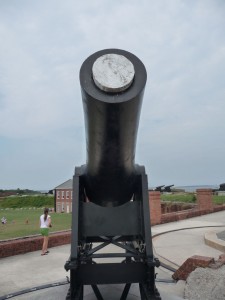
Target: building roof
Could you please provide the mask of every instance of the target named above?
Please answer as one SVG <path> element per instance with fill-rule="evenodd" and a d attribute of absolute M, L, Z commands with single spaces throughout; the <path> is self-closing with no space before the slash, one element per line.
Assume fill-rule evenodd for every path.
<path fill-rule="evenodd" d="M 55 187 L 55 189 L 72 189 L 73 185 L 73 183 L 72 179 L 70 179 L 61 184 Z"/>

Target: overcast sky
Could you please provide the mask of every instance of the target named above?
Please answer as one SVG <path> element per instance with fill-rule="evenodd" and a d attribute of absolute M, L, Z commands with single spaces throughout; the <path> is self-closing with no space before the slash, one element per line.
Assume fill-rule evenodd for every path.
<path fill-rule="evenodd" d="M 225 182 L 225 0 L 183 0 L 166 1 L 160 0 L 125 0 L 121 1 L 93 0 L 87 1 L 61 0 L 0 0 L 0 184 L 0 188 L 52 189 L 73 176 L 74 167 L 84 164 L 86 160 L 86 152 L 83 113 L 80 91 L 79 74 L 80 66 L 87 57 L 96 51 L 108 48 L 117 48 L 126 50 L 138 56 L 146 66 L 148 77 L 140 120 L 136 150 L 136 163 L 145 165 L 150 186 L 165 185 L 188 185 L 219 184 Z"/>

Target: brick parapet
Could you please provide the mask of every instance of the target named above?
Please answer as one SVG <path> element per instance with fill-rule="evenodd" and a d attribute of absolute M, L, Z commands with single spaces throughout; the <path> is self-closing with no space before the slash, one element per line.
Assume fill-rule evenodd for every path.
<path fill-rule="evenodd" d="M 218 212 L 224 210 L 225 210 L 225 204 L 221 205 L 215 205 L 213 208 L 213 212 Z"/>
<path fill-rule="evenodd" d="M 213 197 L 212 189 L 198 189 L 196 190 L 197 196 L 197 205 L 199 210 L 201 210 L 211 212 L 213 211 Z"/>
<path fill-rule="evenodd" d="M 43 242 L 43 237 L 41 236 L 33 236 L 29 237 L 3 241 L 0 242 L 0 258 L 2 258 L 25 253 L 34 251 L 41 250 Z M 66 231 L 62 232 L 61 232 L 50 234 L 49 239 L 49 248 L 66 244 L 69 244 L 71 241 L 71 231 Z"/>
<path fill-rule="evenodd" d="M 160 192 L 158 191 L 150 191 L 149 193 L 149 197 L 150 215 L 151 225 L 161 224 L 161 217 L 162 216 L 161 209 L 161 205 Z"/>
<path fill-rule="evenodd" d="M 210 257 L 201 256 L 197 255 L 194 255 L 186 260 L 176 271 L 172 276 L 173 279 L 176 280 L 186 280 L 190 273 L 196 269 L 198 267 L 200 267 L 205 268 L 211 266 L 209 265 L 214 263 L 214 258 Z"/>
<path fill-rule="evenodd" d="M 187 259 L 175 272 L 172 276 L 173 279 L 176 280 L 186 280 L 190 274 L 192 272 L 197 268 L 199 267 L 204 268 L 208 268 L 217 269 L 224 265 L 225 265 L 225 254 L 221 254 L 223 255 L 220 255 L 218 260 L 214 260 L 214 258 L 212 257 L 210 257 L 195 255 Z"/>
<path fill-rule="evenodd" d="M 163 214 L 161 218 L 161 224 L 166 223 L 173 222 L 177 221 L 182 220 L 193 217 L 198 216 L 200 215 L 198 210 L 194 209 L 190 209 L 188 210 L 182 211 L 169 213 Z"/>
<path fill-rule="evenodd" d="M 214 206 L 212 210 L 209 211 L 208 209 L 204 210 L 200 210 L 198 207 L 187 210 L 176 212 L 174 212 L 162 214 L 161 220 L 161 224 L 182 220 L 199 216 L 204 215 L 211 213 L 217 212 L 225 210 L 225 205 L 216 205 L 218 206 Z"/>

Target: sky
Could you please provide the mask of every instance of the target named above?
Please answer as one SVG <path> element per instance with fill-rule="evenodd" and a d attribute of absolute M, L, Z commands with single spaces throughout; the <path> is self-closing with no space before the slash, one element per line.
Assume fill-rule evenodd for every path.
<path fill-rule="evenodd" d="M 83 111 L 79 79 L 79 71 L 82 63 L 90 55 L 99 50 L 110 48 L 117 48 L 131 52 L 141 59 L 147 70 L 148 75 L 138 132 L 135 162 L 145 166 L 148 177 L 149 186 L 170 185 L 180 186 L 187 185 L 218 185 L 225 182 L 225 21 L 225 0 L 219 0 L 156 0 L 125 0 L 121 1 L 97 0 L 76 1 L 44 0 L 0 0 L 0 189 L 18 188 L 23 189 L 48 190 L 73 177 L 75 167 L 86 163 L 86 148 Z"/>

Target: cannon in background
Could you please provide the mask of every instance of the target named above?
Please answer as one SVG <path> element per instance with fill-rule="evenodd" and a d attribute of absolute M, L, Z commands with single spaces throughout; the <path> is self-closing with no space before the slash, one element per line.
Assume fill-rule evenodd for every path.
<path fill-rule="evenodd" d="M 172 192 L 171 189 L 171 187 L 175 186 L 172 184 L 173 185 L 165 186 L 164 188 L 164 192 L 168 192 L 168 193 Z"/>
<path fill-rule="evenodd" d="M 162 186 L 158 186 L 155 188 L 155 192 L 156 191 L 162 192 L 164 187 L 166 186 L 164 185 L 160 185 Z"/>
<path fill-rule="evenodd" d="M 143 63 L 134 55 L 126 51 L 115 49 L 107 49 L 95 53 L 85 60 L 80 71 L 80 80 L 85 120 L 87 159 L 86 165 L 75 168 L 75 174 L 73 178 L 73 201 L 71 247 L 71 255 L 64 268 L 70 271 L 70 288 L 66 299 L 74 299 L 83 300 L 84 285 L 91 285 L 98 300 L 103 299 L 98 286 L 102 284 L 125 284 L 120 300 L 126 300 L 132 283 L 139 283 L 141 299 L 161 299 L 155 285 L 155 266 L 159 266 L 159 262 L 153 255 L 148 193 L 148 185 L 144 167 L 135 164 L 135 152 L 137 133 L 142 102 L 147 76 Z M 118 247 L 120 251 L 116 253 L 100 253 L 98 251 L 111 244 Z M 122 260 L 113 263 L 112 258 Z"/>
<path fill-rule="evenodd" d="M 220 184 L 219 191 L 225 191 L 225 183 L 221 183 L 223 184 Z"/>

